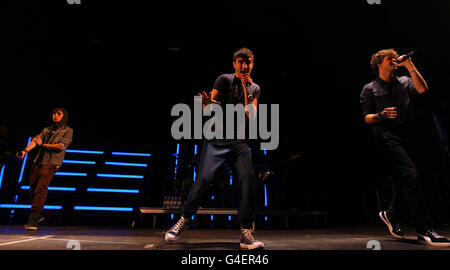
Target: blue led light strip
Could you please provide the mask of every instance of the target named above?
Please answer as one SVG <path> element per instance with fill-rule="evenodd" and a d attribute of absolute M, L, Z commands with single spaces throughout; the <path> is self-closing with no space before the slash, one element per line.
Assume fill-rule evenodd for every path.
<path fill-rule="evenodd" d="M 22 209 L 30 209 L 31 207 L 31 205 L 17 204 L 0 204 L 0 208 L 5 208 Z M 62 206 L 58 205 L 44 205 L 44 209 L 57 210 L 63 209 L 62 208 Z"/>
<path fill-rule="evenodd" d="M 78 176 L 83 177 L 87 176 L 87 173 L 83 173 L 71 172 L 59 172 L 55 173 L 55 175 L 64 176 Z"/>
<path fill-rule="evenodd" d="M 1 187 L 3 178 L 4 172 L 6 165 L 5 165 L 3 166 L 2 167 L 0 173 L 0 189 L 1 191 Z"/>
<path fill-rule="evenodd" d="M 66 153 L 73 153 L 90 154 L 104 154 L 104 152 L 102 151 L 98 151 L 84 150 L 80 150 L 68 149 L 67 148 Z"/>
<path fill-rule="evenodd" d="M 55 191 L 76 191 L 76 188 L 74 187 L 56 187 L 50 186 L 49 185 L 48 190 Z M 26 190 L 30 188 L 29 186 L 21 186 L 21 190 L 22 189 Z"/>
<path fill-rule="evenodd" d="M 266 207 L 268 205 L 267 196 L 267 191 L 266 184 L 264 184 L 264 193 L 265 197 L 264 204 Z"/>
<path fill-rule="evenodd" d="M 196 177 L 196 168 L 194 165 L 193 170 L 193 180 L 195 183 Z M 194 149 L 194 155 L 197 155 L 197 144 L 195 144 Z"/>
<path fill-rule="evenodd" d="M 142 179 L 145 177 L 142 175 L 133 175 L 115 174 L 107 174 L 99 173 L 98 172 L 97 177 L 115 178 L 127 178 L 138 179 Z"/>
<path fill-rule="evenodd" d="M 267 206 L 268 206 L 267 197 L 267 191 L 266 184 L 264 184 L 264 194 L 265 198 L 264 205 Z M 268 154 L 267 153 L 267 151 L 265 148 L 264 150 L 264 155 Z M 267 221 L 267 216 L 266 219 Z"/>
<path fill-rule="evenodd" d="M 90 192 L 103 192 L 120 193 L 139 193 L 139 190 L 133 189 L 115 189 L 97 188 L 87 188 L 87 191 Z"/>
<path fill-rule="evenodd" d="M 123 166 L 127 166 L 144 167 L 148 167 L 148 165 L 144 163 L 134 163 L 118 162 L 111 162 L 107 161 L 109 162 L 105 162 L 105 165 L 112 165 Z"/>
<path fill-rule="evenodd" d="M 133 208 L 129 207 L 110 207 L 92 206 L 74 206 L 74 210 L 93 211 L 122 211 L 129 212 L 133 211 Z"/>
<path fill-rule="evenodd" d="M 18 183 L 20 183 L 22 181 L 23 177 L 24 170 L 25 168 L 28 155 L 28 153 L 26 153 L 23 160 L 22 167 L 21 169 L 19 178 Z M 29 145 L 32 139 L 30 136 L 28 139 L 27 146 Z"/>
<path fill-rule="evenodd" d="M 176 180 L 177 177 L 178 161 L 179 153 L 180 145 L 178 142 L 177 147 L 177 148 L 175 156 L 175 163 L 174 174 Z"/>
<path fill-rule="evenodd" d="M 88 161 L 72 160 L 63 160 L 63 163 L 76 164 L 81 164 L 94 165 L 97 163 L 94 161 Z"/>
<path fill-rule="evenodd" d="M 113 152 L 110 154 L 114 155 L 118 155 L 133 156 L 149 157 L 152 155 L 148 153 L 138 153 L 122 152 Z"/>

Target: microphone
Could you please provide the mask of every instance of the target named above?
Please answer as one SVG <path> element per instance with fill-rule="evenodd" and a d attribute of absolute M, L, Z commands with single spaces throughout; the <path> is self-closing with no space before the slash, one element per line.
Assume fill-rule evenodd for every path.
<path fill-rule="evenodd" d="M 404 56 L 402 60 L 399 60 L 398 58 L 394 61 L 398 63 L 399 63 L 403 62 L 408 59 L 414 56 L 418 51 L 419 50 L 414 50 L 410 52 Z"/>

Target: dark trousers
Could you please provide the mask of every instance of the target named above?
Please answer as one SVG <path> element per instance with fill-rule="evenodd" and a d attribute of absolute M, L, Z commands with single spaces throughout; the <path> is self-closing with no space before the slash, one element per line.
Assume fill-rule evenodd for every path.
<path fill-rule="evenodd" d="M 44 213 L 44 206 L 48 192 L 48 187 L 56 171 L 55 165 L 44 165 L 38 164 L 33 167 L 30 177 L 29 182 L 30 187 L 29 191 L 31 202 L 32 203 L 31 210 L 32 213 Z"/>
<path fill-rule="evenodd" d="M 403 219 L 408 212 L 419 231 L 429 224 L 428 217 L 426 212 L 425 201 L 420 187 L 419 178 L 419 172 L 416 165 L 419 157 L 418 154 L 417 149 L 414 143 L 402 143 L 397 145 L 385 146 L 383 147 L 385 159 L 394 182 L 394 195 L 388 210 L 397 219 Z"/>
<path fill-rule="evenodd" d="M 212 141 L 205 141 L 203 144 L 199 164 L 199 173 L 192 186 L 182 208 L 183 216 L 190 219 L 193 214 L 195 214 L 206 194 L 208 190 L 208 186 L 213 182 L 216 173 L 221 167 L 226 162 L 234 168 L 236 172 L 240 195 L 240 200 L 238 210 L 239 219 L 242 228 L 251 229 L 254 219 L 254 213 L 256 205 L 256 178 L 252 163 L 252 157 L 247 143 L 241 142 L 216 143 Z"/>

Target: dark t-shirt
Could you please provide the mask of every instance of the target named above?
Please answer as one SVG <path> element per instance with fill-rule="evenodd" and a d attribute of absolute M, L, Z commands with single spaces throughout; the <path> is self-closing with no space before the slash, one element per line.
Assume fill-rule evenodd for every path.
<path fill-rule="evenodd" d="M 216 80 L 214 84 L 214 89 L 218 90 L 220 93 L 218 100 L 223 104 L 237 104 L 239 103 L 244 104 L 243 87 L 240 79 L 236 77 L 234 73 L 230 74 L 223 74 L 219 76 Z M 249 104 L 255 98 L 259 99 L 260 91 L 260 87 L 255 83 L 250 83 L 252 84 L 247 88 L 248 100 Z"/>
<path fill-rule="evenodd" d="M 218 77 L 215 81 L 213 89 L 219 90 L 220 93 L 217 98 L 217 99 L 221 104 L 224 119 L 226 122 L 226 104 L 231 104 L 233 105 L 240 104 L 244 105 L 244 92 L 241 81 L 240 79 L 236 77 L 234 73 L 230 74 L 223 74 Z M 260 87 L 255 83 L 251 83 L 247 88 L 247 95 L 248 103 L 251 103 L 255 98 L 259 100 L 260 94 Z M 235 114 L 234 129 L 234 134 L 233 138 L 237 139 L 237 131 L 241 123 L 238 123 L 237 117 Z M 224 135 L 223 137 L 225 140 L 227 131 L 225 122 L 223 122 Z M 248 120 L 245 114 L 246 123 Z"/>
<path fill-rule="evenodd" d="M 411 99 L 419 95 L 413 84 L 412 79 L 406 76 L 401 77 L 397 77 L 391 82 L 387 82 L 378 77 L 373 81 L 364 86 L 360 96 L 360 100 L 363 116 L 376 113 L 383 111 L 387 107 L 397 107 L 397 117 L 394 119 L 384 119 L 380 122 L 371 125 L 375 139 L 388 145 L 394 145 L 403 140 L 415 139 L 415 131 L 416 127 L 411 107 Z"/>

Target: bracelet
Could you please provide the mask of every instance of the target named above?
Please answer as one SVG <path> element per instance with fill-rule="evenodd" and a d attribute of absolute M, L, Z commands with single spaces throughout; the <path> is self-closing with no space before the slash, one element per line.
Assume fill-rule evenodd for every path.
<path fill-rule="evenodd" d="M 415 68 L 411 70 L 410 69 L 409 73 L 416 72 L 416 69 Z"/>
<path fill-rule="evenodd" d="M 377 113 L 377 118 L 382 120 L 383 119 L 383 115 L 382 112 L 378 112 L 380 113 Z"/>

